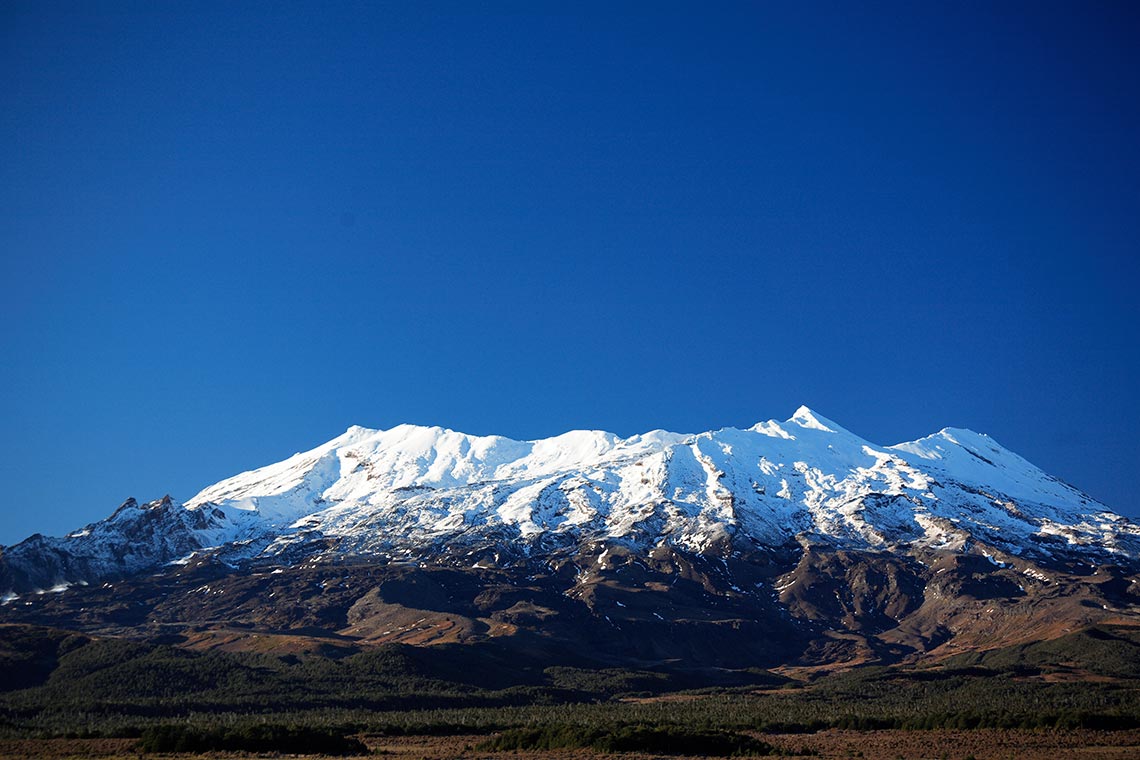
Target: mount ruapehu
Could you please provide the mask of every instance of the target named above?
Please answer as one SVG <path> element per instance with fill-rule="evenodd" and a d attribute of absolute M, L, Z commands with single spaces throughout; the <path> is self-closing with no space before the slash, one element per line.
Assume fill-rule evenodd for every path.
<path fill-rule="evenodd" d="M 787 420 L 691 435 L 654 431 L 624 439 L 601 431 L 576 431 L 545 440 L 521 441 L 408 425 L 381 431 L 355 427 L 317 448 L 222 481 L 181 504 L 168 497 L 141 504 L 130 498 L 108 518 L 56 539 L 37 535 L 0 551 L 0 623 L 156 642 L 188 650 L 252 651 L 289 658 L 317 653 L 340 657 L 397 642 L 452 653 L 471 647 L 606 667 L 777 668 L 790 673 L 870 663 L 933 664 L 954 656 L 1057 639 L 1092 626 L 1140 626 L 1140 527 L 977 432 L 950 428 L 906 444 L 877 446 L 804 407 Z"/>

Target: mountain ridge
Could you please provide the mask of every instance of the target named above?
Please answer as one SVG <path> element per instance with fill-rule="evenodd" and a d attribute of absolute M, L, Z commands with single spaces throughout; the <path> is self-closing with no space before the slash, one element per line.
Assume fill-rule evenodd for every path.
<path fill-rule="evenodd" d="M 474 436 L 436 426 L 401 425 L 382 431 L 354 425 L 332 440 L 284 460 L 225 478 L 179 505 L 168 497 L 142 506 L 130 499 L 110 517 L 57 539 L 37 535 L 0 551 L 0 592 L 4 597 L 115 578 L 212 553 L 238 564 L 293 555 L 456 557 L 462 554 L 528 557 L 587 543 L 619 541 L 646 551 L 664 543 L 697 553 L 726 553 L 732 545 L 786 550 L 816 544 L 851 550 L 906 551 L 918 547 L 964 551 L 973 541 L 1045 563 L 1074 560 L 1136 562 L 1140 554 L 1140 528 L 1082 492 L 1045 473 L 986 435 L 955 427 L 892 447 L 875 445 L 803 405 L 788 420 L 688 434 L 657 430 L 624 438 L 599 430 L 572 431 L 546 439 L 517 441 L 497 435 Z"/>

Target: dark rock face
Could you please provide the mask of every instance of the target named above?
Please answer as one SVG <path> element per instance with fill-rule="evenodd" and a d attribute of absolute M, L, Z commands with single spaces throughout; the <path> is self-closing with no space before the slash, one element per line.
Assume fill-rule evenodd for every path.
<path fill-rule="evenodd" d="M 210 527 L 212 521 L 224 520 L 224 515 L 206 510 L 189 511 L 173 503 L 168 495 L 161 499 L 140 505 L 134 498 L 127 499 L 108 519 L 90 525 L 63 538 L 50 538 L 37 534 L 14 546 L 0 548 L 0 589 L 11 589 L 23 592 L 50 591 L 54 587 L 98 583 L 152 570 L 200 548 L 199 531 Z"/>
<path fill-rule="evenodd" d="M 919 556 L 813 549 L 796 552 L 730 552 L 718 558 L 659 546 L 647 557 L 624 544 L 578 546 L 579 551 L 502 567 L 460 568 L 443 562 L 404 561 L 279 564 L 249 562 L 237 568 L 210 557 L 101 585 L 40 595 L 30 604 L 19 599 L 0 608 L 0 620 L 175 642 L 190 648 L 343 654 L 390 642 L 417 645 L 494 643 L 521 652 L 555 651 L 583 662 L 630 665 L 678 661 L 692 667 L 776 667 L 901 662 L 1054 637 L 1065 630 L 1109 618 L 1140 618 L 1137 576 L 1116 566 L 1078 575 L 1024 563 L 999 565 L 981 556 L 933 553 Z"/>
<path fill-rule="evenodd" d="M 855 553 L 847 551 L 822 551 L 813 549 L 804 552 L 794 570 L 781 579 L 781 600 L 788 605 L 795 616 L 821 622 L 840 621 L 845 629 L 874 634 L 894 627 L 922 604 L 924 592 L 923 567 L 912 558 L 884 553 Z"/>

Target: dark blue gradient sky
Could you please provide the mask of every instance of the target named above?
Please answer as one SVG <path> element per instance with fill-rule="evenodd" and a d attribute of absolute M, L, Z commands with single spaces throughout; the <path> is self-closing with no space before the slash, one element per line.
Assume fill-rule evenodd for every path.
<path fill-rule="evenodd" d="M 576 428 L 695 431 L 787 417 L 803 402 L 876 443 L 895 443 L 951 426 L 975 428 L 1128 515 L 1140 514 L 1134 484 L 1140 459 L 1138 252 L 1140 218 L 1140 25 L 1132 3 L 803 3 L 681 4 L 407 3 L 9 3 L 0 6 L 0 471 L 3 487 L 0 544 L 40 531 L 56 535 L 106 515 L 127 496 L 188 498 L 206 484 L 319 444 L 354 424 L 383 428 L 406 421 L 532 439 Z"/>

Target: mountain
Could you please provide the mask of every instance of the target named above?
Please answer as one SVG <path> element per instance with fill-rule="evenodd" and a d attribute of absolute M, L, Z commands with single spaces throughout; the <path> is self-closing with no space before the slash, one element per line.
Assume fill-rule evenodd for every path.
<path fill-rule="evenodd" d="M 117 632 L 210 625 L 186 639 L 202 646 L 238 646 L 251 635 L 282 636 L 281 646 L 361 645 L 389 641 L 428 643 L 530 635 L 577 643 L 620 657 L 849 662 L 962 651 L 982 638 L 999 644 L 1048 637 L 1070 627 L 1137 612 L 1140 527 L 981 434 L 952 427 L 913 442 L 879 447 L 802 406 L 790 419 L 690 435 L 656 431 L 625 438 L 601 431 L 575 431 L 544 440 L 521 441 L 407 424 L 383 431 L 357 427 L 314 449 L 216 483 L 180 505 L 168 497 L 141 505 L 131 498 L 106 519 L 57 539 L 38 535 L 0 551 L 0 618 Z"/>

